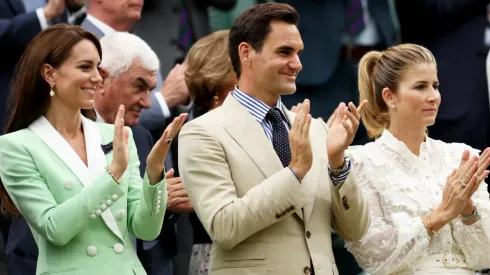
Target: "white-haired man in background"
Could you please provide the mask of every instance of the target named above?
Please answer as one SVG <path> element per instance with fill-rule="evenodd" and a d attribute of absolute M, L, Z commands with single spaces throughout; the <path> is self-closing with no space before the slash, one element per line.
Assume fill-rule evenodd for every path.
<path fill-rule="evenodd" d="M 126 32 L 115 32 L 105 36 L 100 40 L 102 49 L 102 60 L 100 66 L 100 74 L 104 80 L 95 92 L 95 108 L 97 115 L 97 121 L 113 124 L 118 108 L 121 104 L 125 106 L 125 125 L 131 127 L 140 161 L 140 172 L 143 177 L 146 166 L 146 159 L 153 146 L 153 139 L 149 131 L 138 122 L 142 110 L 151 107 L 150 93 L 157 84 L 157 72 L 160 65 L 158 57 L 148 44 L 137 36 Z M 173 274 L 173 268 L 172 257 L 167 256 L 162 238 L 166 237 L 166 230 L 173 230 L 173 213 L 181 212 L 191 208 L 189 199 L 186 194 L 180 177 L 173 177 L 173 168 L 167 172 L 167 187 L 169 199 L 167 206 L 167 212 L 160 236 L 154 241 L 149 242 L 138 240 L 136 247 L 139 258 L 148 274 L 169 275 Z M 175 205 L 175 201 L 182 202 Z"/>

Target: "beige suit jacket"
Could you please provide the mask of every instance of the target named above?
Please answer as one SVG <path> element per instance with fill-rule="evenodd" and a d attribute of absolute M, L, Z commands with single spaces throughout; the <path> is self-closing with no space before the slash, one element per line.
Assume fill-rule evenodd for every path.
<path fill-rule="evenodd" d="M 328 163 L 326 149 L 327 134 L 324 122 L 317 120 L 312 121 L 310 132 L 313 154 L 313 165 L 300 184 L 289 168 L 284 168 L 263 129 L 246 108 L 229 95 L 222 106 L 186 124 L 179 135 L 179 164 L 181 177 L 198 216 L 213 241 L 211 256 L 210 273 L 214 275 L 266 274 L 270 275 L 309 274 L 310 256 L 317 275 L 338 274 L 331 246 L 331 228 L 335 229 L 344 239 L 350 241 L 359 240 L 367 231 L 369 222 L 368 209 L 352 172 L 342 185 L 334 187 L 328 174 Z M 295 114 L 283 108 L 289 119 L 293 123 Z"/>

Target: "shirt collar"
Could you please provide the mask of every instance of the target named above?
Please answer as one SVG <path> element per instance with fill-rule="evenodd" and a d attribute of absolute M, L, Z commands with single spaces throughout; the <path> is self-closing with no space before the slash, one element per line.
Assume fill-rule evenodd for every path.
<path fill-rule="evenodd" d="M 108 35 L 112 33 L 116 32 L 116 30 L 112 28 L 112 27 L 98 19 L 90 14 L 87 14 L 87 15 L 86 19 L 88 20 L 98 28 L 99 28 L 101 32 L 105 35 Z"/>
<path fill-rule="evenodd" d="M 396 152 L 401 153 L 404 157 L 409 158 L 413 156 L 415 156 L 402 141 L 398 140 L 392 133 L 385 129 L 382 134 L 378 141 L 379 142 L 383 143 L 385 145 L 390 149 Z M 427 154 L 427 152 L 430 148 L 430 140 L 427 134 L 426 133 L 425 141 L 421 143 L 420 148 L 420 156 Z"/>
<path fill-rule="evenodd" d="M 239 90 L 238 86 L 236 86 L 232 94 L 236 100 L 244 106 L 252 115 L 259 123 L 263 123 L 267 114 L 271 108 L 266 104 L 260 100 L 245 93 Z M 275 107 L 279 110 L 284 120 L 288 123 L 287 117 L 283 111 L 282 106 L 281 98 L 279 98 L 277 102 Z"/>

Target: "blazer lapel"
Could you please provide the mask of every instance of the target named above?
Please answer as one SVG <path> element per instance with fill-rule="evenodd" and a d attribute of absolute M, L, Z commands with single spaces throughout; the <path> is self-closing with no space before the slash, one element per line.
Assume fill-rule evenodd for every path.
<path fill-rule="evenodd" d="M 82 116 L 82 122 L 86 144 L 87 152 L 88 165 L 89 175 L 93 175 L 92 182 L 99 175 L 105 172 L 105 167 L 107 166 L 107 162 L 106 157 L 102 149 L 102 140 L 101 133 L 96 123 Z M 112 212 L 111 207 L 109 207 L 104 211 L 102 212 L 101 217 L 108 228 L 124 243 L 123 237 Z"/>
<path fill-rule="evenodd" d="M 49 122 L 43 115 L 27 127 L 31 130 L 48 146 L 63 162 L 77 177 L 84 186 L 91 184 L 91 179 L 89 175 L 87 166 L 83 162 L 77 154 L 69 144 L 57 131 Z"/>
<path fill-rule="evenodd" d="M 224 126 L 225 129 L 232 137 L 245 151 L 261 171 L 266 178 L 268 178 L 283 168 L 282 164 L 277 155 L 271 143 L 268 139 L 262 127 L 254 118 L 244 106 L 243 106 L 230 94 L 226 99 L 223 105 L 229 117 L 232 118 L 230 122 Z"/>
<path fill-rule="evenodd" d="M 301 184 L 306 187 L 307 191 L 305 192 L 309 193 L 311 198 L 315 198 L 315 194 L 318 186 L 319 180 L 320 169 L 322 165 L 326 165 L 320 154 L 326 153 L 325 149 L 322 146 L 315 144 L 315 138 L 316 134 L 312 127 L 310 127 L 310 142 L 312 147 L 313 157 L 313 161 L 312 165 L 310 169 L 303 179 Z M 307 224 L 311 215 L 314 205 L 314 201 L 303 208 L 304 218 L 305 224 Z M 297 114 L 289 111 L 283 104 L 283 111 L 286 115 L 292 127 Z"/>

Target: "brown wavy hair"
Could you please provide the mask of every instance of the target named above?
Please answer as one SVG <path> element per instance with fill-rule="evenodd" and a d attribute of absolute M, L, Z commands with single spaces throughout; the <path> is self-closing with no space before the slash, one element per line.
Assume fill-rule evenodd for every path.
<path fill-rule="evenodd" d="M 213 102 L 213 98 L 218 90 L 224 85 L 229 76 L 233 73 L 233 69 L 230 58 L 227 51 L 228 43 L 229 30 L 219 30 L 200 39 L 192 46 L 187 55 L 187 69 L 185 75 L 186 82 L 190 96 L 194 101 L 196 116 L 206 113 L 212 106 Z"/>
<path fill-rule="evenodd" d="M 369 137 L 374 138 L 378 137 L 382 134 L 383 130 L 389 127 L 390 121 L 387 105 L 382 96 L 382 89 L 389 88 L 392 92 L 396 93 L 399 87 L 399 84 L 406 70 L 415 65 L 424 63 L 436 65 L 436 60 L 432 53 L 427 49 L 421 46 L 413 44 L 401 44 L 392 47 L 382 52 L 376 51 L 371 51 L 365 54 L 359 62 L 358 77 L 358 84 L 360 95 L 360 102 L 367 99 L 367 105 L 361 110 L 362 121 L 366 128 Z"/>
<path fill-rule="evenodd" d="M 102 52 L 99 40 L 94 34 L 80 27 L 66 24 L 56 24 L 44 30 L 40 33 L 29 43 L 17 65 L 12 83 L 9 101 L 9 106 L 11 111 L 5 132 L 5 134 L 11 133 L 25 128 L 33 122 L 47 111 L 50 103 L 50 87 L 41 74 L 41 69 L 44 64 L 49 64 L 55 68 L 58 68 L 68 59 L 72 52 L 72 48 L 82 40 L 89 40 L 96 46 L 100 58 L 102 58 Z M 0 178 L 0 186 L 1 212 L 8 215 L 20 216 L 20 213 L 6 191 Z M 84 116 L 92 120 L 96 118 L 94 109 L 85 109 L 81 111 Z"/>

